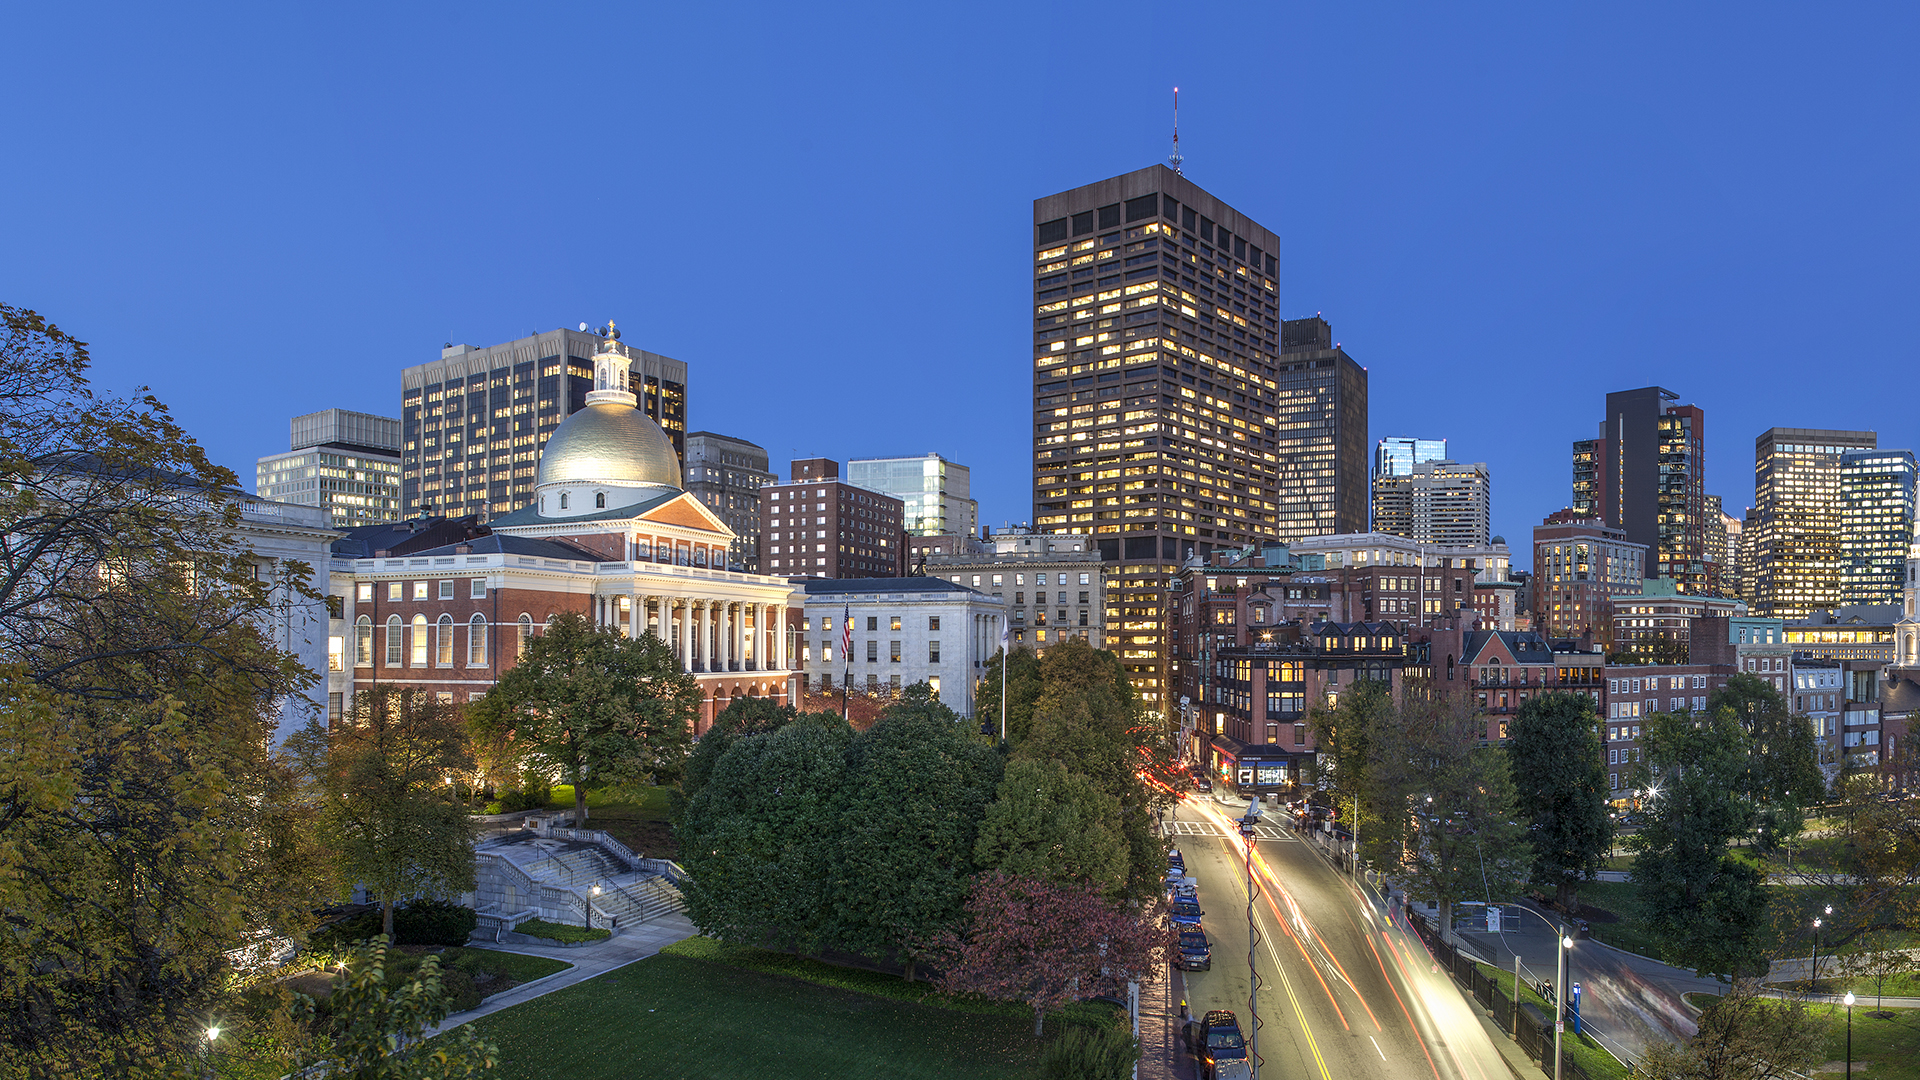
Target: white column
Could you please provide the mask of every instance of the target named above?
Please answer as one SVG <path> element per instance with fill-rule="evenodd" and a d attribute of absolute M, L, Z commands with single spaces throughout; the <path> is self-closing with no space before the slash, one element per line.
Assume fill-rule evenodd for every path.
<path fill-rule="evenodd" d="M 683 598 L 669 598 L 667 602 L 669 612 L 674 610 L 677 603 L 685 605 L 678 619 L 679 635 L 678 645 L 683 671 L 692 672 L 692 641 L 693 633 L 691 600 Z"/>
<path fill-rule="evenodd" d="M 788 656 L 787 609 L 785 605 L 770 605 L 773 615 L 771 620 L 773 632 L 772 648 L 769 654 L 774 664 L 774 670 L 783 671 L 792 670 Z"/>
<path fill-rule="evenodd" d="M 730 671 L 734 657 L 732 651 L 732 621 L 735 617 L 734 606 L 731 602 L 720 601 L 715 621 L 716 628 L 715 659 L 714 668 L 720 671 Z"/>
<path fill-rule="evenodd" d="M 733 605 L 732 639 L 731 654 L 734 666 L 744 671 L 746 667 L 745 645 L 746 641 L 746 625 L 749 606 L 744 601 Z"/>
<path fill-rule="evenodd" d="M 701 601 L 696 618 L 696 630 L 695 661 L 705 670 L 712 670 L 711 601 Z"/>

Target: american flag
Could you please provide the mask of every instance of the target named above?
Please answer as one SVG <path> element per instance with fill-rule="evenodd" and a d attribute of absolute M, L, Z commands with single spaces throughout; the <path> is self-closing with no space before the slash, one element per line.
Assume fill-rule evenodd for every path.
<path fill-rule="evenodd" d="M 843 609 L 842 627 L 843 625 L 842 644 L 843 655 L 850 661 L 852 642 L 852 627 L 850 611 L 850 605 Z"/>

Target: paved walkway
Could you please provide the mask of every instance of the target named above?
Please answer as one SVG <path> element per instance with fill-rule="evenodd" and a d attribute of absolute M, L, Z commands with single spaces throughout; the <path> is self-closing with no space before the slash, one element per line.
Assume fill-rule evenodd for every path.
<path fill-rule="evenodd" d="M 553 958 L 573 964 L 571 968 L 488 997 L 476 1008 L 450 1016 L 428 1034 L 431 1036 L 616 969 L 656 954 L 665 946 L 693 936 L 699 932 L 683 914 L 673 913 L 636 926 L 625 927 L 604 941 L 573 948 L 537 945 L 475 943 L 467 947 Z"/>

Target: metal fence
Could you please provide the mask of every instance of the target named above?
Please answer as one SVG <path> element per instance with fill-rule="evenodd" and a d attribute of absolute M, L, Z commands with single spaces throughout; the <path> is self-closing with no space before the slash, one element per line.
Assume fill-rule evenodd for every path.
<path fill-rule="evenodd" d="M 1442 939 L 1425 917 L 1416 912 L 1408 911 L 1409 923 L 1437 961 L 1473 999 L 1482 1006 L 1495 1023 L 1513 1035 L 1515 1041 L 1532 1061 L 1539 1063 L 1545 1076 L 1553 1076 L 1553 1023 L 1529 1002 L 1515 1010 L 1513 1001 L 1492 978 L 1481 972 L 1477 962 Z M 1575 1061 L 1567 1039 L 1563 1039 L 1561 1080 L 1593 1080 Z"/>

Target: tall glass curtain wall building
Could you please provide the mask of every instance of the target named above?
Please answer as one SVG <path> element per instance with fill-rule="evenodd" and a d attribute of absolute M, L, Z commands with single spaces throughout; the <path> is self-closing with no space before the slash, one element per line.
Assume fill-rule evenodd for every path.
<path fill-rule="evenodd" d="M 403 514 L 479 515 L 482 520 L 515 510 L 531 500 L 540 451 L 555 427 L 585 405 L 585 395 L 592 387 L 592 360 L 602 339 L 594 333 L 561 329 L 485 348 L 456 344 L 443 349 L 441 360 L 405 369 L 402 374 L 402 439 L 401 501 Z M 632 348 L 628 387 L 639 399 L 639 408 L 663 428 L 685 466 L 687 368 L 686 363 Z"/>
<path fill-rule="evenodd" d="M 1877 433 L 1869 431 L 1773 428 L 1755 438 L 1755 517 L 1758 528 L 1753 543 L 1756 565 L 1752 587 L 1757 614 L 1772 618 L 1802 619 L 1814 611 L 1853 603 L 1847 589 L 1849 555 L 1842 511 L 1842 462 L 1848 454 L 1876 449 Z"/>
<path fill-rule="evenodd" d="M 1324 321 L 1300 335 L 1301 356 L 1285 356 L 1277 292 L 1279 237 L 1168 168 L 1156 166 L 1035 200 L 1034 525 L 1038 531 L 1093 533 L 1107 567 L 1107 634 L 1146 703 L 1164 707 L 1165 649 L 1161 627 L 1167 580 L 1186 556 L 1269 539 L 1363 530 L 1366 523 L 1365 373 L 1331 342 Z"/>

